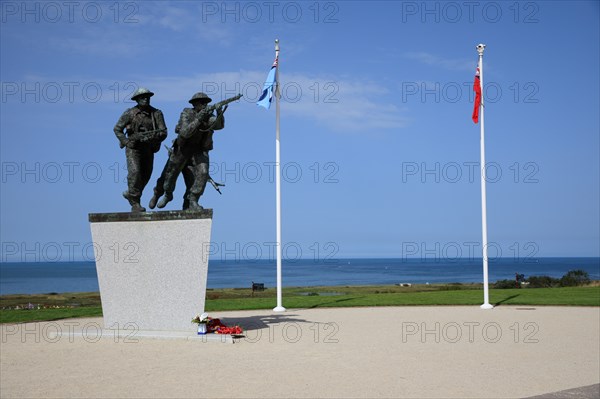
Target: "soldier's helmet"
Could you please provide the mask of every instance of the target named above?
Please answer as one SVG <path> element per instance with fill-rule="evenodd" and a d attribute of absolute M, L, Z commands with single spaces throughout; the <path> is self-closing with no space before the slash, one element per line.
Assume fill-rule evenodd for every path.
<path fill-rule="evenodd" d="M 209 96 L 202 92 L 196 92 L 189 101 L 189 103 L 193 104 L 193 102 L 198 101 L 202 102 L 206 104 L 210 103 L 212 100 Z"/>
<path fill-rule="evenodd" d="M 131 100 L 135 100 L 134 101 L 139 97 L 143 96 L 147 96 L 150 97 L 154 95 L 155 94 L 146 88 L 142 87 L 141 87 L 136 90 L 131 98 Z"/>

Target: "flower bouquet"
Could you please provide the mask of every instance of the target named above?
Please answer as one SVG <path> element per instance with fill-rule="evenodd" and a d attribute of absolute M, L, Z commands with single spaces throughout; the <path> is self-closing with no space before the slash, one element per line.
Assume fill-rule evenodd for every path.
<path fill-rule="evenodd" d="M 214 319 L 209 317 L 207 313 L 203 313 L 202 315 L 198 315 L 192 319 L 192 323 L 198 324 L 198 334 L 205 334 L 209 333 L 222 334 L 240 335 L 243 333 L 243 329 L 237 325 L 233 327 L 229 327 L 221 323 L 220 319 Z"/>
<path fill-rule="evenodd" d="M 207 313 L 204 313 L 200 315 L 196 315 L 192 320 L 192 323 L 194 323 L 198 324 L 198 334 L 201 335 L 206 334 L 208 331 L 208 324 L 211 319 L 209 318 Z"/>

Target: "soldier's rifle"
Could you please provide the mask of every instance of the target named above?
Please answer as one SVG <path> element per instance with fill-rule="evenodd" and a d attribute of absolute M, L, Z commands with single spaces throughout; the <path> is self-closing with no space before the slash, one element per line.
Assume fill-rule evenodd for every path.
<path fill-rule="evenodd" d="M 220 109 L 225 106 L 232 102 L 239 100 L 243 95 L 239 93 L 238 95 L 211 105 L 205 108 L 201 113 L 200 118 L 203 119 L 209 117 L 213 114 L 215 110 Z M 221 186 L 225 186 L 224 184 L 214 181 L 209 174 L 208 180 L 214 188 L 219 194 L 223 194 L 222 193 L 219 188 Z"/>
<path fill-rule="evenodd" d="M 239 100 L 244 95 L 240 94 L 239 94 L 235 96 L 225 100 L 218 102 L 208 106 L 201 111 L 199 115 L 200 120 L 201 119 L 206 119 L 207 117 L 211 117 L 215 110 L 220 109 L 225 106 L 232 102 Z"/>
<path fill-rule="evenodd" d="M 225 184 L 217 182 L 216 182 L 209 174 L 207 179 L 218 193 L 222 195 L 222 193 L 219 187 L 223 187 L 226 185 Z M 169 157 L 170 157 L 173 151 L 173 148 L 169 148 L 169 147 L 165 145 L 165 147 L 168 153 Z"/>
<path fill-rule="evenodd" d="M 166 132 L 168 128 L 161 128 L 163 129 L 158 129 L 146 131 L 140 131 L 132 134 L 128 134 L 127 138 L 130 141 L 141 143 L 152 141 L 157 139 L 161 139 L 161 133 Z"/>
<path fill-rule="evenodd" d="M 208 179 L 208 180 L 219 194 L 223 194 L 222 193 L 219 188 L 221 186 L 225 186 L 225 184 L 219 183 L 213 180 L 211 176 L 209 174 Z"/>

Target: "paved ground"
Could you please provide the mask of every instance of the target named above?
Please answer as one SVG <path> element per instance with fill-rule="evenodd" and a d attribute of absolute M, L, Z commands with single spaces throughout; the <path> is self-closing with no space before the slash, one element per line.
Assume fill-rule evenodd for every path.
<path fill-rule="evenodd" d="M 588 386 L 571 389 L 562 391 L 535 396 L 526 399 L 596 399 L 600 398 L 600 384 L 594 384 Z"/>
<path fill-rule="evenodd" d="M 246 337 L 229 344 L 212 341 L 138 338 L 132 329 L 130 338 L 96 337 L 103 319 L 73 319 L 64 321 L 1 326 L 0 397 L 5 398 L 163 398 L 222 397 L 367 398 L 376 397 L 399 398 L 477 398 L 574 397 L 566 390 L 579 389 L 578 397 L 597 397 L 600 380 L 600 307 L 509 307 L 501 306 L 487 311 L 474 307 L 401 307 L 289 310 L 283 314 L 266 311 L 223 312 L 212 314 L 228 324 L 239 323 L 246 328 Z M 69 333 L 83 330 L 83 336 Z M 54 336 L 59 329 L 63 336 Z"/>

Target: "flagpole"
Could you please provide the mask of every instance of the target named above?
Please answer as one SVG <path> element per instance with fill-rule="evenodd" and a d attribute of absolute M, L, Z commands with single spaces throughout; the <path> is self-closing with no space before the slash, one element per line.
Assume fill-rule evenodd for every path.
<path fill-rule="evenodd" d="M 485 141 L 484 130 L 484 112 L 483 77 L 483 53 L 485 49 L 485 44 L 480 44 L 476 46 L 479 56 L 479 66 L 481 94 L 480 115 L 480 152 L 481 160 L 480 164 L 481 170 L 481 189 L 482 211 L 482 235 L 483 257 L 483 273 L 484 295 L 484 302 L 480 307 L 483 309 L 491 309 L 494 307 L 489 302 L 488 250 L 487 231 L 487 218 L 486 195 Z"/>
<path fill-rule="evenodd" d="M 282 249 L 281 226 L 281 175 L 280 152 L 280 103 L 279 66 L 279 62 L 277 62 L 275 74 L 275 83 L 276 119 L 276 218 L 277 262 L 277 306 L 272 310 L 276 312 L 282 312 L 286 310 L 282 304 Z M 279 49 L 279 40 L 275 38 L 275 43 L 276 59 L 278 59 Z"/>

